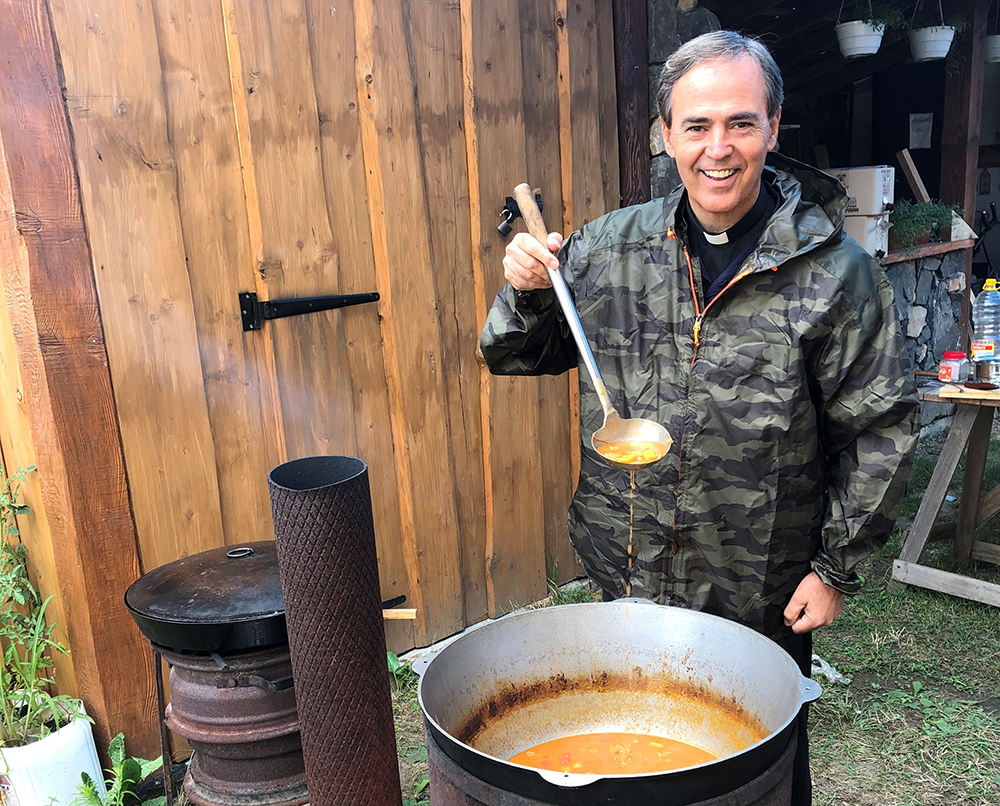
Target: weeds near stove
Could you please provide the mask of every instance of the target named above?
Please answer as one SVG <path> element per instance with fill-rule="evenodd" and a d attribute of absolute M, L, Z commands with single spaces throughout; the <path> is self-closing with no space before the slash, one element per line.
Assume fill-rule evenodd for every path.
<path fill-rule="evenodd" d="M 399 691 L 415 682 L 416 676 L 409 664 L 401 660 L 398 656 L 391 652 L 387 652 L 387 661 L 393 690 Z"/>
<path fill-rule="evenodd" d="M 124 735 L 120 733 L 110 741 L 108 752 L 113 768 L 105 771 L 109 776 L 106 780 L 107 794 L 102 797 L 99 793 L 96 784 L 87 773 L 81 773 L 81 782 L 77 787 L 77 795 L 72 806 L 123 806 L 126 801 L 136 798 L 135 786 L 159 770 L 162 765 L 162 759 L 150 760 L 126 757 Z M 143 806 L 165 806 L 166 800 L 164 795 L 144 801 Z"/>
<path fill-rule="evenodd" d="M 78 701 L 66 695 L 50 695 L 49 688 L 55 683 L 47 671 L 53 666 L 53 654 L 66 654 L 68 650 L 52 638 L 53 626 L 45 622 L 46 609 L 52 597 L 43 600 L 28 577 L 25 546 L 21 545 L 17 517 L 30 513 L 30 508 L 19 502 L 19 488 L 34 467 L 20 467 L 12 476 L 0 480 L 0 644 L 3 648 L 0 670 L 0 746 L 20 746 L 40 739 L 81 715 Z"/>

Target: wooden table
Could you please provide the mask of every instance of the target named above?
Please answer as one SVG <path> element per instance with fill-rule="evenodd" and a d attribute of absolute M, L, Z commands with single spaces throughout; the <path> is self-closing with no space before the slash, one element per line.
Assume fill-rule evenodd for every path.
<path fill-rule="evenodd" d="M 937 570 L 918 563 L 928 540 L 953 538 L 953 559 L 957 568 L 966 568 L 971 559 L 1000 564 L 1000 546 L 972 540 L 975 529 L 1000 510 L 1000 485 L 983 496 L 982 487 L 994 411 L 1000 404 L 1000 390 L 980 392 L 957 386 L 944 385 L 932 392 L 920 394 L 921 400 L 956 404 L 956 413 L 948 435 L 914 521 L 904 540 L 899 558 L 894 561 L 890 587 L 897 588 L 900 582 L 918 586 L 1000 607 L 1000 585 L 970 578 L 961 574 Z M 968 449 L 957 521 L 935 523 L 966 445 Z"/>

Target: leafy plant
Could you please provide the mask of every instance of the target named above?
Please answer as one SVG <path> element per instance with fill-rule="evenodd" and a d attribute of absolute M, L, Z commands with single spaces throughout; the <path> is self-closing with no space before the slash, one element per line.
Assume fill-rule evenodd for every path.
<path fill-rule="evenodd" d="M 429 795 L 429 785 L 430 783 L 428 774 L 422 774 L 413 779 L 411 790 L 412 797 L 403 800 L 403 806 L 426 806 L 429 802 L 427 799 Z M 423 755 L 423 761 L 427 761 L 426 750 Z"/>
<path fill-rule="evenodd" d="M 918 2 L 910 19 L 908 25 L 912 29 L 916 30 L 943 25 L 954 28 L 957 34 L 961 33 L 967 25 L 967 21 L 963 13 L 959 11 L 943 14 L 943 5 L 939 2 Z"/>
<path fill-rule="evenodd" d="M 127 799 L 136 797 L 134 786 L 159 770 L 162 765 L 162 759 L 150 760 L 126 757 L 124 735 L 120 732 L 109 743 L 108 753 L 112 763 L 112 769 L 105 771 L 109 776 L 106 780 L 107 793 L 102 799 L 92 778 L 86 773 L 81 773 L 81 782 L 77 787 L 77 795 L 72 806 L 123 806 Z M 144 801 L 143 806 L 164 806 L 166 799 L 164 795 Z"/>
<path fill-rule="evenodd" d="M 52 654 L 64 654 L 69 651 L 52 637 L 53 626 L 46 623 L 45 614 L 52 597 L 43 600 L 27 576 L 25 547 L 20 543 L 16 517 L 29 513 L 30 509 L 19 502 L 19 488 L 34 467 L 22 468 L 0 482 L 0 612 L 0 644 L 3 648 L 0 670 L 0 746 L 23 745 L 42 738 L 79 715 L 78 701 L 66 695 L 50 695 L 49 688 L 55 683 L 47 673 L 53 664 Z"/>
<path fill-rule="evenodd" d="M 388 667 L 394 689 L 399 690 L 413 681 L 416 675 L 407 663 L 400 660 L 398 656 L 391 652 L 387 652 L 387 657 Z"/>
<path fill-rule="evenodd" d="M 874 27 L 882 26 L 886 30 L 905 27 L 906 19 L 902 11 L 891 2 L 872 3 L 867 0 L 856 0 L 848 6 L 844 16 L 844 20 L 860 20 Z"/>
<path fill-rule="evenodd" d="M 950 232 L 953 212 L 962 215 L 959 205 L 948 205 L 936 200 L 925 202 L 911 202 L 906 199 L 896 202 L 890 216 L 889 245 L 890 249 L 908 248 L 934 237 L 940 238 L 941 231 Z"/>

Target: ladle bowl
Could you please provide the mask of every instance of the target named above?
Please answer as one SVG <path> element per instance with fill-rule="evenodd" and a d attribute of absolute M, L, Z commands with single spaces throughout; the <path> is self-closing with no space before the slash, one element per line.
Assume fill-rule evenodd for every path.
<path fill-rule="evenodd" d="M 546 265 L 546 270 L 559 303 L 598 395 L 604 414 L 603 426 L 592 434 L 591 444 L 603 461 L 611 467 L 631 471 L 648 467 L 661 459 L 668 453 L 673 440 L 665 428 L 654 421 L 642 418 L 622 418 L 614 409 L 590 347 L 583 332 L 582 325 L 564 279 L 559 271 Z M 514 189 L 513 196 L 526 223 L 529 234 L 543 245 L 547 244 L 548 234 L 535 200 L 534 193 L 528 184 L 520 184 Z M 648 461 L 621 462 L 610 458 L 601 451 L 602 446 L 622 443 L 655 443 L 663 446 L 663 453 Z"/>

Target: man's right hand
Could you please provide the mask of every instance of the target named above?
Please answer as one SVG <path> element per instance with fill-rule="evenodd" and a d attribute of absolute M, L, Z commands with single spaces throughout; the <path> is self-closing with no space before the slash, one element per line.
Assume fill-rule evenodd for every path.
<path fill-rule="evenodd" d="M 506 248 L 503 263 L 506 279 L 516 290 L 525 291 L 552 287 L 546 271 L 546 264 L 554 269 L 558 269 L 558 261 L 555 255 L 562 246 L 563 238 L 561 234 L 555 232 L 548 234 L 548 249 L 528 233 L 521 232 L 515 235 Z"/>

